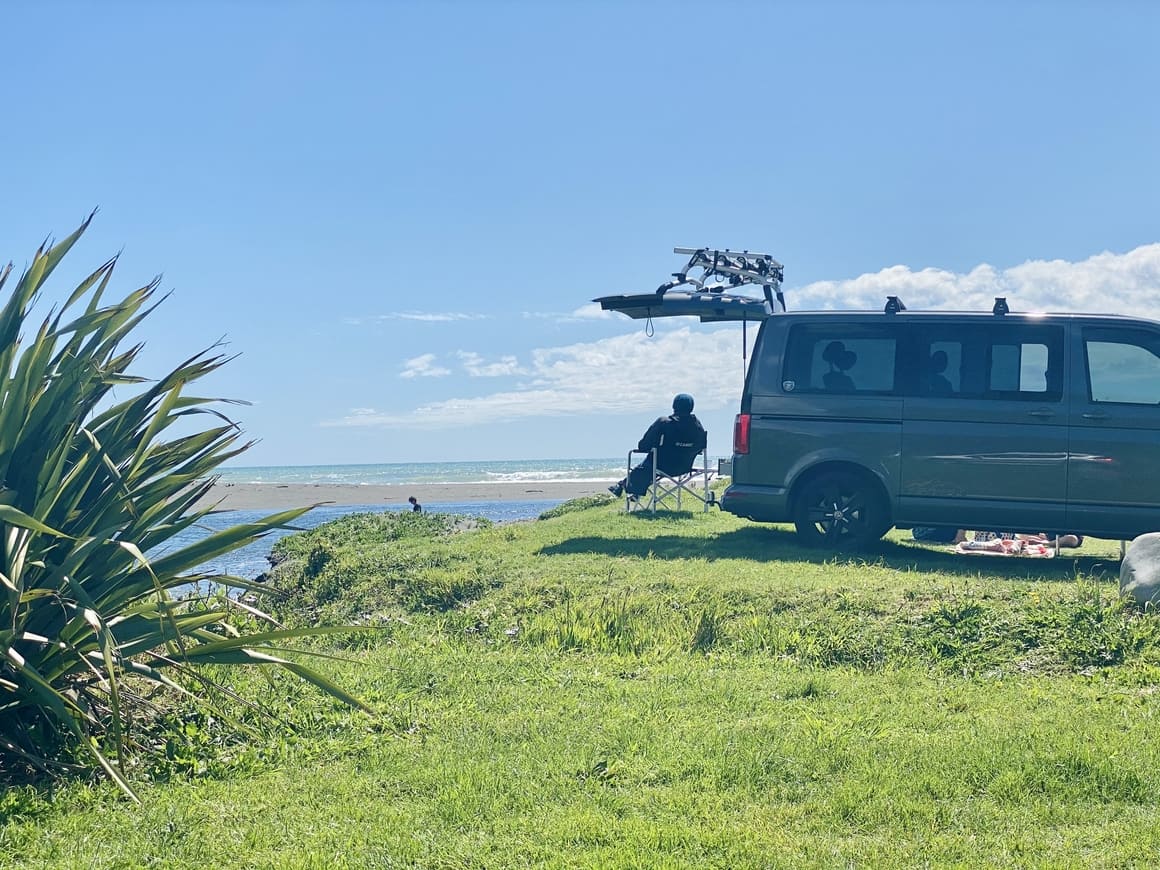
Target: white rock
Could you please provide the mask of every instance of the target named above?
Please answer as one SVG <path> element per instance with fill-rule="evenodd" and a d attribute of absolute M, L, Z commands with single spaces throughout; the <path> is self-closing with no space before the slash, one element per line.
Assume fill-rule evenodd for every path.
<path fill-rule="evenodd" d="M 1131 543 L 1121 564 L 1120 579 L 1120 590 L 1122 595 L 1129 596 L 1138 602 L 1160 605 L 1160 533 L 1148 533 L 1135 538 Z"/>

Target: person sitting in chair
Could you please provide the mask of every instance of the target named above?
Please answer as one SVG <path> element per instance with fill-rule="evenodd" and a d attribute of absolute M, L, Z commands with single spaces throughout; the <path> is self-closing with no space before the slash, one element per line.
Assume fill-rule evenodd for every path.
<path fill-rule="evenodd" d="M 637 445 L 637 450 L 648 453 L 642 462 L 632 469 L 627 477 L 609 487 L 609 491 L 619 498 L 626 490 L 631 496 L 640 497 L 647 491 L 653 480 L 652 453 L 648 452 L 656 448 L 657 466 L 661 472 L 670 476 L 685 474 L 691 470 L 696 456 L 705 449 L 707 442 L 707 432 L 693 413 L 694 401 L 691 395 L 681 393 L 673 398 L 673 412 L 670 416 L 658 418 L 648 429 Z"/>
<path fill-rule="evenodd" d="M 856 353 L 845 348 L 843 342 L 835 340 L 828 344 L 822 354 L 822 360 L 830 364 L 830 370 L 823 375 L 823 382 L 825 390 L 831 392 L 854 392 L 856 388 L 853 381 L 847 372 L 857 361 Z"/>

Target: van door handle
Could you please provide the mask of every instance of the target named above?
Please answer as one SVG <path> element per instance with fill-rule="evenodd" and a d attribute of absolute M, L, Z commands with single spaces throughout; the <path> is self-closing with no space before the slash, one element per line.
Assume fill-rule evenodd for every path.
<path fill-rule="evenodd" d="M 1031 416 L 1043 418 L 1054 416 L 1055 412 L 1048 409 L 1037 409 L 1027 412 Z"/>
<path fill-rule="evenodd" d="M 1105 412 L 1089 412 L 1081 414 L 1084 419 L 1095 420 L 1106 420 L 1110 416 Z"/>

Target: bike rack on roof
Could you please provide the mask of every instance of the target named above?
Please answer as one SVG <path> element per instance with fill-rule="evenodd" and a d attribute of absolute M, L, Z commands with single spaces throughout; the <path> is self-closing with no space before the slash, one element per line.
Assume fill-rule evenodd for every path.
<path fill-rule="evenodd" d="M 605 296 L 594 299 L 603 310 L 616 311 L 632 318 L 646 320 L 646 334 L 651 336 L 653 317 L 696 316 L 703 322 L 742 321 L 742 353 L 743 373 L 747 359 L 747 324 L 751 321 L 761 321 L 773 314 L 775 297 L 783 312 L 787 309 L 781 287 L 784 276 L 784 266 L 767 254 L 721 249 L 676 247 L 674 253 L 690 256 L 684 268 L 672 274 L 674 279 L 660 285 L 654 292 Z M 740 295 L 732 291 L 750 285 L 761 287 L 764 298 Z M 689 284 L 693 289 L 685 291 L 675 289 Z"/>
<path fill-rule="evenodd" d="M 676 247 L 674 253 L 689 255 L 689 260 L 680 271 L 672 273 L 673 279 L 662 284 L 652 293 L 625 294 L 605 296 L 594 299 L 605 310 L 617 311 L 635 319 L 674 316 L 698 316 L 702 322 L 763 320 L 773 313 L 775 297 L 783 312 L 786 308 L 781 286 L 785 268 L 769 255 L 728 249 L 694 248 Z M 764 299 L 732 292 L 749 285 L 761 287 Z M 688 284 L 692 289 L 683 292 L 676 289 Z"/>
<path fill-rule="evenodd" d="M 694 284 L 701 292 L 720 293 L 727 289 L 749 284 L 761 286 L 767 303 L 772 307 L 774 294 L 784 312 L 786 308 L 780 284 L 784 279 L 784 266 L 769 255 L 744 251 L 738 252 L 727 249 L 692 248 L 676 247 L 674 253 L 692 255 L 683 270 L 673 273 L 674 279 L 659 286 L 656 293 L 663 294 L 675 287 L 687 283 Z M 689 272 L 698 268 L 702 270 L 700 278 L 690 277 Z M 722 279 L 717 283 L 707 284 L 707 280 L 714 277 Z"/>

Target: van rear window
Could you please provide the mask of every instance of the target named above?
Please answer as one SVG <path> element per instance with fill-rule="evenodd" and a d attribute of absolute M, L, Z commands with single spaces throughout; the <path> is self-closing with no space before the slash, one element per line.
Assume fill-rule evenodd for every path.
<path fill-rule="evenodd" d="M 813 393 L 854 393 L 891 394 L 895 393 L 898 349 L 897 331 L 892 324 L 854 325 L 832 324 L 805 324 L 793 328 L 789 336 L 783 370 L 782 387 L 787 391 Z"/>

